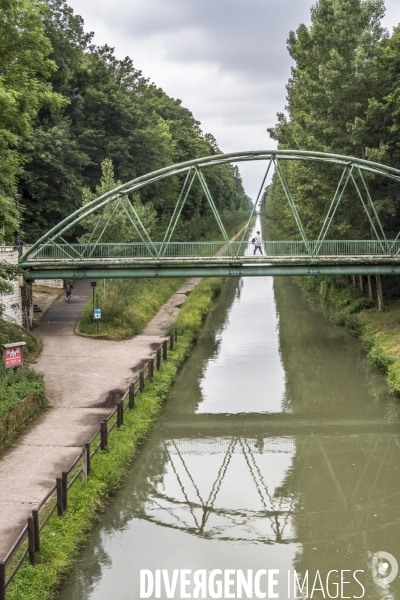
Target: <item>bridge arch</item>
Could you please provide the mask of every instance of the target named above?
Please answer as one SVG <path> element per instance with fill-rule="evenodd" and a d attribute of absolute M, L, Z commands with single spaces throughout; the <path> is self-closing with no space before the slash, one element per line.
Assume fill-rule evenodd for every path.
<path fill-rule="evenodd" d="M 42 267 L 51 268 L 61 264 L 94 266 L 93 262 L 101 245 L 101 236 L 92 242 L 98 226 L 103 232 L 102 215 L 112 203 L 123 208 L 144 249 L 143 257 L 155 264 L 161 264 L 172 244 L 171 239 L 194 180 L 198 179 L 219 227 L 228 251 L 225 257 L 229 261 L 229 265 L 240 266 L 248 228 L 252 217 L 260 201 L 270 169 L 275 169 L 292 212 L 302 240 L 294 253 L 309 257 L 309 263 L 315 262 L 326 249 L 327 232 L 348 183 L 353 183 L 375 236 L 375 240 L 369 240 L 370 246 L 361 246 L 355 254 L 383 255 L 397 261 L 400 250 L 399 234 L 395 240 L 387 240 L 381 224 L 364 175 L 371 173 L 400 183 L 400 170 L 392 167 L 358 158 L 329 153 L 297 150 L 277 150 L 266 150 L 238 152 L 208 156 L 169 166 L 133 179 L 94 199 L 71 214 L 50 230 L 31 246 L 27 246 L 20 260 L 23 267 L 31 269 Z M 265 161 L 267 166 L 257 198 L 240 243 L 235 246 L 230 242 L 203 174 L 206 168 L 226 163 L 239 163 L 251 161 Z M 296 161 L 326 163 L 343 167 L 339 182 L 317 240 L 308 240 L 295 203 L 280 165 L 287 161 Z M 183 175 L 184 182 L 162 242 L 154 242 L 141 221 L 128 195 L 146 186 L 176 175 Z M 63 236 L 88 216 L 99 213 L 99 220 L 87 243 L 76 245 L 66 242 Z M 337 246 L 330 254 L 340 255 L 342 251 Z M 186 262 L 201 257 L 191 254 Z M 136 271 L 132 276 L 147 276 Z M 114 272 L 113 277 L 122 275 Z M 121 267 L 120 260 L 115 266 Z M 208 258 L 213 255 L 206 252 Z"/>

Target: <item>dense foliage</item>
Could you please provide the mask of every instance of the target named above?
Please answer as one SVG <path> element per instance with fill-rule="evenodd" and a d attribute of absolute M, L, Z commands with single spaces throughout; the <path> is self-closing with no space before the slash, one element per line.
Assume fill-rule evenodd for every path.
<path fill-rule="evenodd" d="M 179 162 L 220 152 L 212 135 L 202 133 L 199 123 L 188 110 L 143 76 L 129 57 L 119 61 L 109 46 L 97 47 L 91 43 L 92 35 L 85 32 L 83 22 L 63 0 L 1 0 L 0 5 L 0 154 L 0 226 L 5 225 L 4 239 L 9 243 L 20 226 L 26 242 L 34 242 L 51 227 L 82 205 L 82 189 L 87 188 L 85 198 L 94 193 L 101 174 L 101 163 L 108 158 L 114 166 L 116 179 L 124 182 L 151 171 Z M 228 164 L 207 170 L 206 178 L 218 208 L 230 216 L 238 212 L 233 221 L 239 223 L 250 206 L 237 169 Z M 194 185 L 183 212 L 183 223 L 175 234 L 187 239 L 210 235 L 216 227 L 200 186 Z M 143 189 L 135 200 L 156 216 L 161 225 L 165 222 L 175 203 L 181 182 L 176 177 Z M 72 241 L 84 233 L 78 228 L 69 234 Z M 19 203 L 14 201 L 13 194 L 18 191 L 22 196 Z"/>
<path fill-rule="evenodd" d="M 27 366 L 23 369 L 19 368 L 14 369 L 12 368 L 5 369 L 2 363 L 0 365 L 0 418 L 6 414 L 20 403 L 22 399 L 32 393 L 35 393 L 44 399 L 44 387 L 43 376 Z M 19 342 L 22 341 L 26 343 L 24 350 L 24 362 L 26 363 L 34 357 L 40 350 L 40 344 L 39 340 L 25 329 L 15 324 L 0 319 L 0 346 L 5 343 Z"/>
<path fill-rule="evenodd" d="M 398 168 L 400 149 L 399 127 L 400 123 L 400 26 L 391 35 L 381 27 L 381 19 L 384 13 L 384 0 L 318 0 L 311 12 L 311 26 L 300 25 L 296 32 L 289 32 L 288 50 L 295 63 L 287 88 L 287 113 L 278 113 L 278 124 L 268 131 L 281 148 L 286 148 L 333 152 L 383 162 Z M 283 166 L 307 233 L 311 237 L 317 237 L 339 180 L 341 169 L 326 165 L 290 163 Z M 370 226 L 353 186 L 349 186 L 337 211 L 329 233 L 330 239 L 371 239 Z M 400 228 L 400 186 L 388 180 L 376 179 L 370 176 L 368 183 L 387 236 L 396 236 Z M 300 236 L 276 176 L 267 194 L 266 213 L 281 225 L 294 237 Z"/>

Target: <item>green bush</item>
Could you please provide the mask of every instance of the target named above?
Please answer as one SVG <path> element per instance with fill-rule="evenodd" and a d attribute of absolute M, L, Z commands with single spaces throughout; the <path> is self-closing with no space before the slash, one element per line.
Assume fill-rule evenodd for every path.
<path fill-rule="evenodd" d="M 388 377 L 388 385 L 391 392 L 397 395 L 400 395 L 400 358 L 392 362 L 389 366 L 387 371 Z"/>
<path fill-rule="evenodd" d="M 373 366 L 381 372 L 387 375 L 389 367 L 394 363 L 394 359 L 388 355 L 380 345 L 375 343 L 369 352 L 368 357 Z"/>
<path fill-rule="evenodd" d="M 14 408 L 28 395 L 35 392 L 44 397 L 44 384 L 43 375 L 25 366 L 24 371 L 20 368 L 10 368 L 6 369 L 2 366 L 0 369 L 0 418 L 9 412 Z"/>

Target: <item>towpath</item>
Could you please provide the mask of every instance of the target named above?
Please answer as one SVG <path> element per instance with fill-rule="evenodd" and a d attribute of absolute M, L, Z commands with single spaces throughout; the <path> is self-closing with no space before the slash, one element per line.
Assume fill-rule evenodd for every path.
<path fill-rule="evenodd" d="M 56 477 L 69 468 L 85 444 L 99 428 L 99 423 L 112 409 L 115 402 L 122 394 L 165 337 L 165 332 L 169 325 L 174 322 L 182 304 L 199 279 L 190 279 L 161 308 L 142 334 L 123 342 L 88 339 L 75 334 L 76 323 L 91 293 L 90 280 L 83 280 L 74 284 L 74 291 L 70 304 L 65 303 L 65 296 L 61 295 L 45 313 L 35 333 L 43 340 L 43 350 L 33 367 L 45 374 L 46 394 L 52 407 L 43 413 L 17 438 L 16 443 L 0 456 L 0 560 L 5 557 L 23 528 L 32 509 L 36 508 L 54 485 Z"/>
<path fill-rule="evenodd" d="M 5 557 L 25 525 L 28 517 L 47 495 L 62 472 L 67 470 L 81 452 L 83 445 L 98 431 L 100 422 L 113 410 L 114 405 L 165 338 L 165 332 L 178 316 L 180 308 L 188 295 L 199 282 L 201 278 L 191 278 L 185 282 L 160 309 L 141 334 L 122 342 L 85 338 L 75 334 L 76 323 L 92 291 L 89 280 L 81 280 L 75 283 L 71 302 L 66 304 L 64 293 L 59 297 L 43 316 L 35 333 L 43 341 L 43 350 L 33 367 L 44 374 L 47 396 L 51 406 L 29 425 L 24 433 L 18 436 L 15 444 L 0 456 L 0 561 Z M 231 241 L 242 235 L 242 228 Z M 217 254 L 222 254 L 227 248 L 223 247 Z"/>

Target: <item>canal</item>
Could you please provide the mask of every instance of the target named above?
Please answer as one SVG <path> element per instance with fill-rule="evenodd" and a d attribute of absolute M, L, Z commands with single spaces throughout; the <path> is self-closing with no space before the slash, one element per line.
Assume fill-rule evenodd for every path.
<path fill-rule="evenodd" d="M 392 573 L 390 559 L 373 557 L 379 550 L 400 558 L 400 428 L 394 415 L 395 400 L 387 396 L 384 378 L 370 367 L 359 342 L 345 330 L 331 325 L 317 299 L 304 293 L 290 278 L 229 280 L 214 304 L 200 338 L 172 388 L 163 415 L 136 458 L 124 487 L 116 494 L 82 552 L 79 567 L 59 596 L 59 600 L 127 600 L 143 598 L 190 597 L 195 587 L 194 571 L 198 582 L 214 580 L 204 596 L 201 585 L 197 590 L 197 597 L 266 597 L 293 598 L 295 587 L 299 598 L 360 597 L 371 599 L 400 598 L 399 578 L 390 583 L 385 578 Z M 243 572 L 242 596 L 237 595 L 238 570 Z M 190 583 L 181 588 L 182 577 Z M 155 589 L 148 588 L 153 577 Z M 143 585 L 140 591 L 140 571 Z"/>

